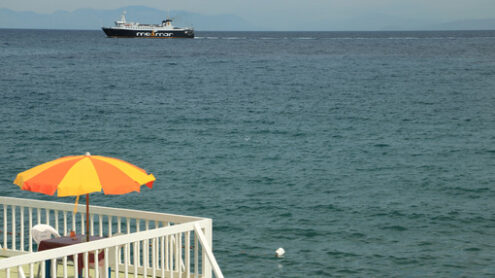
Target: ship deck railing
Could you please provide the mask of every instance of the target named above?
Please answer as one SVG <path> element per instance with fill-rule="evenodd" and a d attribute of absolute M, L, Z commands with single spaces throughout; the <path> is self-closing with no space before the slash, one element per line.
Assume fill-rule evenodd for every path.
<path fill-rule="evenodd" d="M 37 252 L 37 245 L 33 242 L 31 228 L 37 224 L 47 224 L 52 226 L 62 235 L 69 235 L 72 230 L 78 234 L 85 234 L 86 209 L 84 205 L 77 205 L 77 212 L 74 212 L 75 204 L 8 197 L 0 197 L 0 228 L 0 277 L 35 277 L 39 273 L 41 277 L 46 278 L 46 265 L 51 265 L 51 277 L 95 277 L 137 277 L 224 278 L 212 251 L 212 219 L 206 218 L 97 206 L 90 206 L 90 234 L 105 238 L 96 241 L 92 241 L 54 249 Z M 78 271 L 77 256 L 83 256 L 84 266 Z M 104 253 L 102 262 L 98 262 L 98 254 Z M 88 263 L 88 256 L 93 256 L 95 263 Z M 45 264 L 48 260 L 52 264 Z"/>

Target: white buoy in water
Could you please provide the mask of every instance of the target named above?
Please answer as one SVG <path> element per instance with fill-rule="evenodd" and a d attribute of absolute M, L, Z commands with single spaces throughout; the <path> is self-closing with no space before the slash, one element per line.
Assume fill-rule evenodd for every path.
<path fill-rule="evenodd" d="M 284 249 L 280 247 L 281 248 L 279 248 L 274 252 L 276 253 L 276 257 L 281 257 L 285 254 L 285 250 Z"/>

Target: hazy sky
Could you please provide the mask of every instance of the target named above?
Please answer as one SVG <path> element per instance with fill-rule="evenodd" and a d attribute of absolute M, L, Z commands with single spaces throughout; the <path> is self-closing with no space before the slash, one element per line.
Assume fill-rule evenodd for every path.
<path fill-rule="evenodd" d="M 451 21 L 469 19 L 495 18 L 495 0 L 304 0 L 217 0 L 171 0 L 167 1 L 153 0 L 84 0 L 1 0 L 0 8 L 48 13 L 58 10 L 66 10 L 70 11 L 80 8 L 111 9 L 132 5 L 142 5 L 164 10 L 183 10 L 206 14 L 234 14 L 242 17 L 253 23 L 262 22 L 266 25 L 271 23 L 276 24 L 303 24 L 354 19 L 384 15 L 427 22 Z"/>

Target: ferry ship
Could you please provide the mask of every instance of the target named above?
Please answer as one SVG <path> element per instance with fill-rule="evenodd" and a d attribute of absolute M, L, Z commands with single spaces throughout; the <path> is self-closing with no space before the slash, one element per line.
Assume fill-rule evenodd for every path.
<path fill-rule="evenodd" d="M 141 24 L 137 22 L 127 22 L 125 16 L 126 12 L 124 12 L 121 17 L 121 19 L 115 22 L 115 26 L 111 27 L 102 27 L 102 29 L 108 37 L 115 38 L 194 38 L 194 32 L 193 28 L 184 28 L 174 27 L 172 24 L 172 19 L 167 18 L 166 20 L 163 20 L 161 24 Z"/>

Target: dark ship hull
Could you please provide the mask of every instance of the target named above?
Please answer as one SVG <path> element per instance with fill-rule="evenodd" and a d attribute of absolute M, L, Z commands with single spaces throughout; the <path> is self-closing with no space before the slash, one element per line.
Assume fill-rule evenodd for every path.
<path fill-rule="evenodd" d="M 167 30 L 155 30 L 157 31 L 142 29 L 144 30 L 135 30 L 116 28 L 111 28 L 103 27 L 102 29 L 108 37 L 117 38 L 194 38 L 194 31 L 191 29 Z"/>

